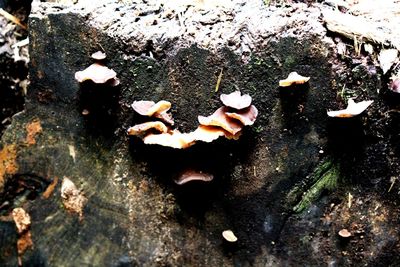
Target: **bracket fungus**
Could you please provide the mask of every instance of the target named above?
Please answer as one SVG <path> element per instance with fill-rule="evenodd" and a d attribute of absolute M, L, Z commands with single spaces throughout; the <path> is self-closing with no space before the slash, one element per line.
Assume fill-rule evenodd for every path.
<path fill-rule="evenodd" d="M 187 170 L 176 179 L 175 182 L 176 184 L 181 185 L 185 184 L 192 181 L 199 181 L 208 182 L 212 181 L 214 177 L 213 176 L 212 174 L 204 173 L 200 171 Z"/>
<path fill-rule="evenodd" d="M 110 81 L 110 85 L 115 86 L 119 84 L 119 80 L 116 77 L 116 73 L 114 70 L 110 69 L 109 68 L 98 63 L 94 63 L 83 71 L 79 71 L 75 73 L 75 79 L 79 82 L 81 83 L 85 81 L 90 80 L 97 84 L 104 84 Z"/>
<path fill-rule="evenodd" d="M 143 142 L 146 144 L 154 144 L 163 146 L 168 147 L 180 149 L 185 148 L 192 146 L 195 142 L 194 138 L 189 134 L 185 133 L 180 133 L 179 131 L 175 130 L 170 133 L 154 134 L 150 134 L 148 135 L 143 138 Z"/>
<path fill-rule="evenodd" d="M 253 125 L 257 117 L 258 113 L 258 112 L 257 108 L 253 105 L 250 106 L 244 109 L 236 111 L 237 112 L 228 112 L 224 113 L 230 118 L 235 119 L 241 122 L 243 125 L 248 126 Z"/>
<path fill-rule="evenodd" d="M 373 100 L 363 101 L 356 103 L 355 103 L 353 99 L 349 99 L 348 101 L 348 105 L 346 109 L 335 111 L 328 111 L 327 114 L 329 117 L 346 118 L 350 118 L 356 116 L 360 114 L 368 108 L 373 102 Z"/>
<path fill-rule="evenodd" d="M 221 94 L 220 99 L 225 106 L 233 108 L 239 110 L 249 107 L 251 104 L 252 100 L 251 96 L 247 94 L 243 95 L 242 96 L 240 91 L 235 91 L 235 92 L 228 94 Z"/>
<path fill-rule="evenodd" d="M 95 61 L 96 60 L 100 61 L 105 59 L 106 58 L 106 54 L 105 53 L 101 51 L 98 51 L 94 53 L 91 55 L 91 59 L 92 57 Z"/>
<path fill-rule="evenodd" d="M 163 100 L 160 101 L 156 103 L 152 101 L 134 101 L 132 105 L 131 106 L 137 113 L 143 116 L 154 117 L 158 118 L 171 125 L 174 125 L 174 122 L 172 118 L 171 114 L 167 113 L 167 112 L 171 107 L 171 103 L 167 101 Z"/>
<path fill-rule="evenodd" d="M 338 232 L 339 236 L 340 236 L 344 238 L 348 238 L 351 237 L 351 233 L 346 229 L 342 229 Z"/>
<path fill-rule="evenodd" d="M 286 79 L 282 80 L 279 81 L 279 86 L 282 87 L 288 87 L 294 85 L 298 85 L 303 84 L 309 81 L 310 77 L 302 76 L 300 75 L 296 72 L 291 72 Z"/>
<path fill-rule="evenodd" d="M 138 135 L 143 134 L 153 129 L 161 133 L 166 133 L 168 132 L 168 128 L 164 123 L 157 121 L 150 121 L 152 122 L 147 122 L 140 124 L 134 126 L 129 128 L 128 129 L 127 131 L 128 135 Z"/>
<path fill-rule="evenodd" d="M 226 230 L 222 232 L 222 235 L 225 240 L 229 242 L 236 242 L 238 239 L 233 232 L 233 231 L 230 230 Z"/>
<path fill-rule="evenodd" d="M 169 127 L 160 122 L 149 122 L 133 126 L 128 129 L 128 135 L 140 135 L 144 143 L 164 146 L 179 149 L 187 148 L 193 145 L 198 141 L 209 143 L 223 136 L 228 139 L 232 139 L 236 140 L 240 137 L 243 127 L 254 123 L 259 111 L 251 103 L 251 98 L 248 94 L 242 96 L 238 90 L 232 94 L 221 96 L 221 100 L 227 105 L 219 108 L 211 115 L 207 117 L 203 116 L 198 116 L 199 125 L 197 129 L 188 133 L 182 133 L 177 130 L 173 130 Z M 172 115 L 166 112 L 172 107 L 170 102 L 162 100 L 156 103 L 152 101 L 136 101 L 131 105 L 134 110 L 141 115 L 145 116 L 158 118 L 164 121 L 166 117 L 170 119 L 170 123 L 171 127 L 173 124 Z M 146 133 L 152 129 L 158 130 L 161 133 Z"/>
<path fill-rule="evenodd" d="M 227 109 L 226 107 L 222 107 L 218 109 L 213 113 L 213 114 L 207 117 L 202 116 L 198 116 L 198 120 L 201 125 L 208 126 L 215 126 L 220 127 L 228 132 L 233 135 L 237 134 L 240 130 L 241 131 L 243 126 L 237 121 L 230 118 L 226 115 Z"/>

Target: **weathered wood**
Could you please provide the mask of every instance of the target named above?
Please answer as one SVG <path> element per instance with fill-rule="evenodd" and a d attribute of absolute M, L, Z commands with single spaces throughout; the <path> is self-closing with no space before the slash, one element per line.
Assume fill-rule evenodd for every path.
<path fill-rule="evenodd" d="M 394 23 L 390 24 L 386 21 L 376 22 L 378 21 L 362 16 L 355 16 L 351 14 L 342 13 L 339 11 L 332 11 L 328 10 L 323 12 L 324 20 L 328 29 L 333 32 L 337 33 L 353 40 L 356 39 L 360 42 L 364 40 L 371 42 L 377 45 L 381 45 L 392 46 L 400 51 L 400 40 L 398 28 L 398 23 Z M 382 19 L 379 17 L 375 19 Z"/>
<path fill-rule="evenodd" d="M 340 215 L 346 213 L 347 195 L 344 191 L 302 208 L 304 212 L 296 216 L 293 209 L 303 199 L 316 199 L 315 184 L 324 189 L 316 179 L 328 177 L 318 169 L 322 161 L 333 167 L 339 183 L 350 174 L 352 179 L 363 177 L 387 177 L 387 158 L 379 158 L 381 165 L 370 168 L 374 153 L 382 153 L 383 141 L 365 137 L 364 127 L 373 124 L 359 118 L 345 124 L 329 121 L 325 110 L 337 108 L 337 88 L 343 89 L 342 82 L 331 69 L 331 64 L 336 58 L 329 53 L 331 41 L 325 42 L 325 31 L 317 19 L 320 12 L 308 14 L 307 5 L 296 5 L 275 11 L 253 3 L 236 3 L 231 7 L 215 7 L 204 9 L 189 4 L 171 11 L 155 3 L 126 5 L 112 0 L 85 6 L 60 7 L 55 4 L 41 3 L 34 8 L 30 23 L 31 81 L 25 112 L 17 115 L 2 138 L 2 146 L 15 145 L 17 171 L 6 174 L 1 196 L 2 203 L 1 214 L 6 216 L 11 208 L 21 205 L 31 215 L 31 230 L 34 247 L 23 255 L 24 264 L 58 266 L 206 266 L 324 265 L 333 261 L 346 264 L 336 231 L 358 220 L 360 213 L 350 219 Z M 208 115 L 221 106 L 218 94 L 214 93 L 221 67 L 224 71 L 218 93 L 228 93 L 238 89 L 251 95 L 260 114 L 255 124 L 244 131 L 239 141 L 223 140 L 209 144 L 199 144 L 187 150 L 177 150 L 145 145 L 140 140 L 126 136 L 126 128 L 143 120 L 128 107 L 134 100 L 171 101 L 175 124 L 183 132 L 195 129 L 198 115 Z M 106 65 L 116 71 L 121 83 L 119 87 L 96 86 L 89 83 L 80 86 L 74 79 L 74 73 L 89 66 L 92 61 L 89 55 L 103 48 L 108 55 Z M 61 180 L 67 176 L 88 199 L 81 217 L 64 209 L 61 196 Z M 365 231 L 369 252 L 376 250 L 378 239 L 385 227 L 397 231 L 388 215 L 376 212 L 368 220 L 365 228 L 382 221 L 381 228 Z M 214 180 L 206 184 L 193 182 L 183 186 L 176 185 L 174 180 L 186 169 L 198 169 L 214 175 Z M 355 86 L 365 87 L 362 97 L 374 96 L 379 79 L 359 68 L 354 71 L 354 78 L 363 77 L 362 82 Z M 293 71 L 311 77 L 309 84 L 287 90 L 278 87 L 278 82 Z M 16 261 L 16 253 L 6 254 L 0 247 L 0 264 L 11 267 Z M 16 238 L 9 222 L 0 222 L 0 233 L 5 233 L 12 246 Z M 239 240 L 233 244 L 227 244 L 221 233 L 229 228 Z M 332 203 L 337 203 L 331 216 L 336 219 L 333 223 L 320 221 Z M 379 114 L 385 105 L 378 101 L 379 107 L 372 107 L 370 113 Z M 373 262 L 377 257 L 367 252 L 363 263 Z M 314 194 L 309 198 L 302 196 L 310 187 Z M 377 206 L 371 204 L 358 211 L 370 211 Z M 379 202 L 378 197 L 371 194 L 362 199 L 369 198 Z M 293 26 L 284 31 L 283 20 Z M 288 16 L 296 9 L 306 13 Z M 350 263 L 356 262 L 357 254 L 352 254 Z M 391 240 L 387 239 L 382 244 L 389 247 Z M 320 243 L 327 249 L 317 250 Z M 84 109 L 90 112 L 86 115 L 81 114 Z M 353 175 L 354 169 L 363 170 Z M 378 202 L 385 208 L 388 203 Z"/>

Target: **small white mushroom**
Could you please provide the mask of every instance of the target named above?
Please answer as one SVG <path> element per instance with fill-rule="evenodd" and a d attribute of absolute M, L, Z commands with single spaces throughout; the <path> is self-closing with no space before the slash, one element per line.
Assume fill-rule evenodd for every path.
<path fill-rule="evenodd" d="M 373 100 L 366 101 L 362 101 L 357 103 L 355 103 L 353 99 L 349 99 L 348 101 L 348 105 L 346 109 L 335 111 L 328 111 L 327 114 L 329 117 L 348 118 L 356 116 L 360 114 L 368 108 L 373 102 Z"/>
<path fill-rule="evenodd" d="M 234 233 L 230 230 L 226 230 L 222 232 L 222 235 L 225 240 L 229 242 L 236 242 L 238 240 Z"/>

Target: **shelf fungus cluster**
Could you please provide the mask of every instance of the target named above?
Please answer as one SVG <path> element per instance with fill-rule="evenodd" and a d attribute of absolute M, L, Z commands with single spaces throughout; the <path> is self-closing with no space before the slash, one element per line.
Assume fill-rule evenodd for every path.
<path fill-rule="evenodd" d="M 103 65 L 103 62 L 106 57 L 106 54 L 100 51 L 99 51 L 90 56 L 96 61 L 87 68 L 81 71 L 77 71 L 75 74 L 75 79 L 81 83 L 89 80 L 96 84 L 107 84 L 111 86 L 115 86 L 119 85 L 119 80 L 115 71 Z"/>
<path fill-rule="evenodd" d="M 174 125 L 173 117 L 168 112 L 172 103 L 163 100 L 156 103 L 151 101 L 136 101 L 132 104 L 132 108 L 140 115 L 154 118 L 159 120 L 147 122 L 130 127 L 127 131 L 128 135 L 138 136 L 142 138 L 145 144 L 152 144 L 181 149 L 187 148 L 193 145 L 198 141 L 209 143 L 221 137 L 237 140 L 239 137 L 244 126 L 248 126 L 253 125 L 258 114 L 257 108 L 251 104 L 252 98 L 248 95 L 243 95 L 238 91 L 228 94 L 222 94 L 220 98 L 224 105 L 218 109 L 208 117 L 202 116 L 198 116 L 199 125 L 196 130 L 189 133 L 181 133 L 179 130 L 170 128 Z"/>

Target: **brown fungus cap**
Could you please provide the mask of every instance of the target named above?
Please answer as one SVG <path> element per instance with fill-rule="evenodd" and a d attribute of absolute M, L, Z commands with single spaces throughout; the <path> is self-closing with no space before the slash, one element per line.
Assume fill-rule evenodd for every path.
<path fill-rule="evenodd" d="M 213 176 L 212 174 L 204 173 L 200 171 L 187 170 L 176 179 L 175 182 L 176 184 L 181 185 L 185 184 L 192 181 L 199 181 L 208 182 L 212 181 L 214 177 Z"/>
<path fill-rule="evenodd" d="M 347 238 L 351 236 L 351 233 L 346 229 L 342 229 L 338 232 L 339 236 L 340 236 L 344 238 Z"/>
<path fill-rule="evenodd" d="M 162 100 L 156 103 L 152 101 L 134 101 L 132 105 L 131 106 L 137 113 L 143 116 L 155 117 L 160 119 L 169 124 L 174 125 L 174 122 L 172 118 L 171 114 L 167 113 L 167 112 L 171 107 L 171 103 L 168 101 Z"/>
<path fill-rule="evenodd" d="M 79 83 L 83 82 L 87 80 L 90 80 L 98 84 L 103 84 L 109 81 L 109 80 L 116 79 L 116 73 L 115 71 L 97 63 L 94 63 L 84 70 L 83 71 L 79 71 L 75 73 L 75 78 Z M 115 85 L 115 82 L 119 84 L 119 80 L 118 82 L 113 81 L 112 85 Z"/>
<path fill-rule="evenodd" d="M 154 134 L 150 134 L 143 138 L 143 142 L 146 144 L 152 144 L 179 149 L 182 149 L 187 148 L 191 146 L 195 143 L 195 141 L 191 135 L 191 134 L 180 133 L 180 132 L 176 130 L 170 133 Z"/>
<path fill-rule="evenodd" d="M 213 114 L 207 117 L 202 116 L 198 116 L 199 123 L 202 125 L 207 126 L 217 126 L 222 128 L 231 134 L 234 135 L 241 131 L 243 126 L 238 122 L 237 121 L 230 118 L 226 115 L 227 108 L 226 107 L 222 107 L 218 109 L 217 109 Z"/>
<path fill-rule="evenodd" d="M 360 114 L 368 108 L 373 102 L 373 100 L 366 101 L 362 101 L 357 103 L 355 103 L 353 99 L 349 99 L 348 101 L 348 105 L 346 109 L 335 111 L 328 111 L 327 114 L 330 117 L 344 118 L 348 118 L 356 116 Z"/>
<path fill-rule="evenodd" d="M 143 134 L 153 129 L 161 133 L 167 133 L 168 131 L 168 127 L 163 123 L 159 121 L 150 121 L 152 122 L 147 122 L 140 124 L 134 126 L 129 128 L 128 129 L 127 131 L 128 135 L 133 135 L 131 136 L 139 135 Z"/>
<path fill-rule="evenodd" d="M 299 75 L 297 72 L 291 72 L 286 79 L 282 80 L 279 81 L 279 86 L 282 87 L 288 87 L 294 85 L 303 84 L 309 81 L 310 77 L 307 77 Z"/>
<path fill-rule="evenodd" d="M 257 108 L 253 105 L 251 105 L 251 106 L 245 109 L 236 111 L 237 112 L 226 112 L 226 116 L 233 119 L 239 120 L 242 124 L 246 126 L 253 125 L 257 117 L 258 113 L 258 112 Z"/>
<path fill-rule="evenodd" d="M 106 58 L 106 54 L 105 53 L 101 51 L 98 51 L 94 53 L 91 56 L 93 59 L 98 60 L 100 61 L 105 59 Z"/>
<path fill-rule="evenodd" d="M 236 91 L 230 94 L 221 94 L 220 98 L 223 103 L 225 106 L 240 110 L 249 107 L 251 104 L 252 100 L 251 96 L 247 94 L 243 95 L 242 96 L 240 91 Z"/>

